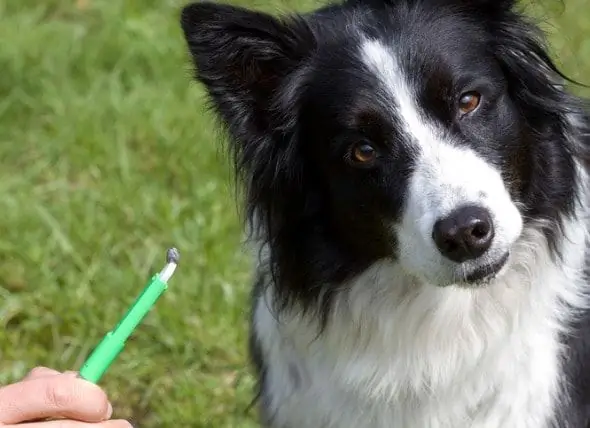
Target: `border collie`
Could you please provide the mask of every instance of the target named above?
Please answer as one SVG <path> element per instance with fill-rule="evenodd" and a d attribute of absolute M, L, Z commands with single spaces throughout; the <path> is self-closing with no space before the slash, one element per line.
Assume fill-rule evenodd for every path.
<path fill-rule="evenodd" d="M 540 30 L 523 15 L 513 0 L 349 0 L 304 14 L 277 17 L 235 6 L 201 2 L 184 7 L 181 22 L 199 81 L 205 86 L 213 108 L 229 135 L 238 178 L 243 182 L 247 224 L 255 249 L 256 273 L 251 330 L 251 354 L 257 374 L 262 425 L 274 428 L 529 428 L 590 426 L 590 309 L 588 297 L 590 256 L 590 122 L 585 101 L 566 92 L 567 79 L 549 58 Z"/>

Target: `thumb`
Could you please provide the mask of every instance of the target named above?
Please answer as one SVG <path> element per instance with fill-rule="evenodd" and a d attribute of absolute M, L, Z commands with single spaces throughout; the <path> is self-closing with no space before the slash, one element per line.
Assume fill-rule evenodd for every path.
<path fill-rule="evenodd" d="M 56 376 L 40 377 L 20 382 L 0 388 L 0 423 L 9 424 L 15 424 L 36 419 L 51 418 L 67 418 L 87 422 L 99 422 L 110 418 L 113 411 L 105 393 L 97 386 L 84 380 L 76 378 L 74 374 L 61 374 Z"/>
<path fill-rule="evenodd" d="M 41 366 L 40 366 L 33 368 L 23 379 L 24 381 L 38 378 L 43 377 L 59 375 L 60 373 L 59 371 L 45 367 Z"/>

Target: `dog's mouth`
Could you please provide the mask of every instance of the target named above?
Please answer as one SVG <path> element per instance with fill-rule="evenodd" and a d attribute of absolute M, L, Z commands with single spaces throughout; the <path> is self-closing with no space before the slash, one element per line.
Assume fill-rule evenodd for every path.
<path fill-rule="evenodd" d="M 501 258 L 494 262 L 481 266 L 477 267 L 476 269 L 465 275 L 464 282 L 471 284 L 480 284 L 488 282 L 497 276 L 497 275 L 507 263 L 509 256 L 509 252 L 506 252 Z"/>

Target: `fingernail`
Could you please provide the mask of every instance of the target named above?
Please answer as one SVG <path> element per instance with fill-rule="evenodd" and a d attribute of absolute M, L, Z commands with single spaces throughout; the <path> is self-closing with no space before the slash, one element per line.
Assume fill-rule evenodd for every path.
<path fill-rule="evenodd" d="M 110 402 L 108 402 L 107 415 L 106 419 L 110 419 L 113 413 L 113 408 Z"/>

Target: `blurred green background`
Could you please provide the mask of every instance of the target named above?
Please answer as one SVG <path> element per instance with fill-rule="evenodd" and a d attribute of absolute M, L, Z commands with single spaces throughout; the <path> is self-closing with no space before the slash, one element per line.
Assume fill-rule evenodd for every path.
<path fill-rule="evenodd" d="M 255 427 L 253 412 L 247 412 L 252 386 L 245 355 L 249 269 L 231 186 L 230 170 L 220 152 L 212 117 L 204 110 L 202 89 L 190 80 L 189 64 L 178 22 L 181 0 L 0 0 L 0 384 L 19 379 L 34 365 L 77 370 L 90 349 L 123 313 L 152 273 L 162 268 L 166 247 L 176 244 L 182 252 L 182 263 L 170 287 L 102 382 L 115 404 L 115 416 L 130 419 L 137 427 Z M 556 61 L 574 78 L 590 84 L 590 0 L 547 0 L 528 7 L 548 30 Z M 275 12 L 309 9 L 315 2 L 273 0 L 238 3 Z"/>

